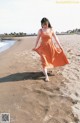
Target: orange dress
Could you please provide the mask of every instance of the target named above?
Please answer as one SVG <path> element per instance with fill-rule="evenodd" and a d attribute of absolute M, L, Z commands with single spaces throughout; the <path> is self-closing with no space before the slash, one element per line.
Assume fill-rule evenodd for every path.
<path fill-rule="evenodd" d="M 41 29 L 41 39 L 42 41 L 39 47 L 34 50 L 40 55 L 41 59 L 42 66 L 45 67 L 51 68 L 52 67 L 62 66 L 68 64 L 69 64 L 69 62 L 65 54 L 62 49 L 56 47 L 53 42 L 52 39 L 52 35 L 48 34 L 45 34 Z"/>

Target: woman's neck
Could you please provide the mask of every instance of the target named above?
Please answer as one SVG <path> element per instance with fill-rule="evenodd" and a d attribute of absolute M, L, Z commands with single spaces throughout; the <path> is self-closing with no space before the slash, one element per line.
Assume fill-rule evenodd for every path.
<path fill-rule="evenodd" d="M 47 28 L 42 28 L 42 31 L 46 32 L 50 32 L 50 28 L 49 27 Z"/>

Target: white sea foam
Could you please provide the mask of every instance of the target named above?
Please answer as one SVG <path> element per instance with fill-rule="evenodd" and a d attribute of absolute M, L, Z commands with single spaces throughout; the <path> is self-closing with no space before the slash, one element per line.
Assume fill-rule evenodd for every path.
<path fill-rule="evenodd" d="M 0 42 L 0 48 L 6 45 L 8 44 L 5 42 Z"/>
<path fill-rule="evenodd" d="M 0 42 L 0 52 L 1 52 L 11 47 L 15 42 L 14 40 L 5 40 L 2 42 Z"/>

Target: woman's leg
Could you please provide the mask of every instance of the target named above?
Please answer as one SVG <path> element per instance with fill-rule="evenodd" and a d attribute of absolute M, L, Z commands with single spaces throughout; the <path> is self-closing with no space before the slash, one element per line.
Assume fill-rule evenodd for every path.
<path fill-rule="evenodd" d="M 45 66 L 43 69 L 43 72 L 45 76 L 45 81 L 49 81 L 48 73 L 47 72 L 47 68 Z"/>

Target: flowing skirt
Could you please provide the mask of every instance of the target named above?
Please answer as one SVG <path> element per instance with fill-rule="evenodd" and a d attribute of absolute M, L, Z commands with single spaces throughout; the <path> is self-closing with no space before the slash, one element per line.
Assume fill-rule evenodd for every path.
<path fill-rule="evenodd" d="M 63 66 L 67 64 L 69 64 L 69 62 L 64 52 L 61 48 L 56 47 L 53 43 L 49 42 L 47 43 L 43 43 L 37 48 L 33 50 L 35 51 L 39 54 L 41 58 L 41 62 L 43 67 L 54 67 Z"/>

